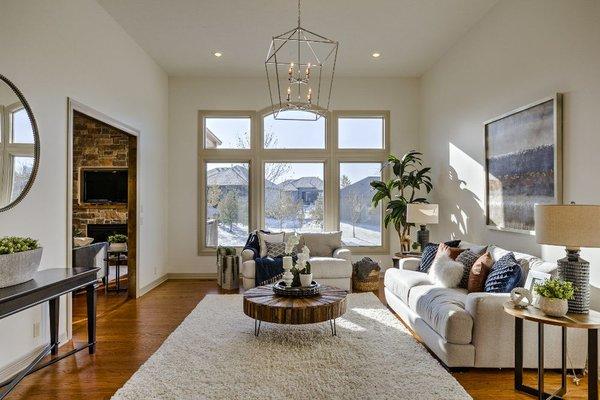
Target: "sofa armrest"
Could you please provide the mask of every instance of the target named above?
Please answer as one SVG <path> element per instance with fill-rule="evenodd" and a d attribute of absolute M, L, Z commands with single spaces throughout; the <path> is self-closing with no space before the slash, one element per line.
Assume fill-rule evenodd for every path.
<path fill-rule="evenodd" d="M 399 269 L 403 270 L 407 270 L 418 271 L 421 260 L 420 258 L 408 257 L 410 258 L 404 258 L 399 260 Z"/>
<path fill-rule="evenodd" d="M 251 249 L 244 249 L 241 254 L 242 262 L 253 260 L 255 259 L 257 255 L 255 251 Z"/>
<path fill-rule="evenodd" d="M 352 261 L 351 252 L 349 249 L 345 248 L 338 248 L 333 251 L 332 257 L 334 258 L 338 258 L 346 260 L 351 262 Z"/>
<path fill-rule="evenodd" d="M 510 298 L 510 293 L 497 293 L 475 292 L 467 294 L 465 305 L 465 309 L 475 318 L 480 315 L 491 315 L 495 313 L 503 316 L 505 315 L 503 306 Z"/>

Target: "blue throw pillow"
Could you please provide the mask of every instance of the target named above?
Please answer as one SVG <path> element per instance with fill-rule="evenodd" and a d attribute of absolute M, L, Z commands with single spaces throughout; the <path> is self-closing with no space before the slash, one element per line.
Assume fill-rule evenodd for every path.
<path fill-rule="evenodd" d="M 426 273 L 428 272 L 436 256 L 439 245 L 438 243 L 428 243 L 423 250 L 421 260 L 419 267 L 419 271 Z M 445 242 L 447 246 L 455 248 L 460 245 L 461 240 L 453 240 Z"/>
<path fill-rule="evenodd" d="M 518 285 L 521 279 L 522 271 L 521 267 L 514 255 L 511 251 L 495 262 L 490 273 L 487 278 L 484 289 L 485 292 L 502 293 L 509 293 Z"/>

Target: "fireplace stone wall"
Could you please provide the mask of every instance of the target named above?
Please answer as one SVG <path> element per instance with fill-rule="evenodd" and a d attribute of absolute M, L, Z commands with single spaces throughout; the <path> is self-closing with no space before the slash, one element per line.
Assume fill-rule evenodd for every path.
<path fill-rule="evenodd" d="M 127 224 L 127 205 L 85 204 L 80 204 L 79 200 L 80 190 L 80 171 L 82 167 L 128 167 L 129 136 L 118 129 L 102 123 L 83 114 L 75 112 L 73 122 L 74 126 L 73 133 L 73 231 L 80 231 L 82 235 L 87 235 L 87 224 Z"/>

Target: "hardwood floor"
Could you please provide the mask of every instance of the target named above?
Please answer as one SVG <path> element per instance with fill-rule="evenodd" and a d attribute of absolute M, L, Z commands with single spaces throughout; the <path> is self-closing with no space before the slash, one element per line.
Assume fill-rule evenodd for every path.
<path fill-rule="evenodd" d="M 125 294 L 110 293 L 107 297 L 102 290 L 98 294 L 97 353 L 92 357 L 86 352 L 81 352 L 56 364 L 27 377 L 8 398 L 12 400 L 21 399 L 107 399 L 128 380 L 131 375 L 154 353 L 165 339 L 193 309 L 207 293 L 233 293 L 218 289 L 215 281 L 181 280 L 166 282 L 138 300 L 127 299 Z M 531 399 L 532 397 L 513 392 L 513 370 L 487 370 L 471 369 L 464 372 L 457 372 L 452 374 L 475 399 Z M 74 337 L 76 341 L 85 341 L 86 335 L 83 310 L 85 306 L 83 299 L 77 297 L 74 303 Z M 578 387 L 569 382 L 569 392 L 566 399 L 585 399 L 587 383 L 584 379 Z M 558 373 L 550 372 L 546 377 L 547 389 L 560 384 Z M 534 371 L 528 371 L 525 376 L 527 384 L 535 386 L 536 376 Z M 61 348 L 61 353 L 73 347 L 68 344 Z M 385 304 L 383 290 L 377 294 Z"/>

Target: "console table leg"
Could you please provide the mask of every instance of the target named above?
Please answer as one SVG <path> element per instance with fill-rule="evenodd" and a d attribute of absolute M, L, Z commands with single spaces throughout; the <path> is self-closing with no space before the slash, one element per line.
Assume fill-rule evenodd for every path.
<path fill-rule="evenodd" d="M 598 400 L 598 329 L 589 329 L 588 333 L 588 399 Z"/>
<path fill-rule="evenodd" d="M 87 315 L 88 344 L 90 344 L 89 349 L 88 347 L 89 354 L 94 354 L 96 347 L 96 308 L 97 296 L 94 283 L 90 285 L 86 286 L 86 293 Z"/>
<path fill-rule="evenodd" d="M 49 300 L 49 315 L 50 331 L 50 335 L 51 355 L 58 355 L 58 349 L 59 339 L 58 341 L 59 333 L 59 326 L 60 304 L 60 300 L 58 297 Z"/>

